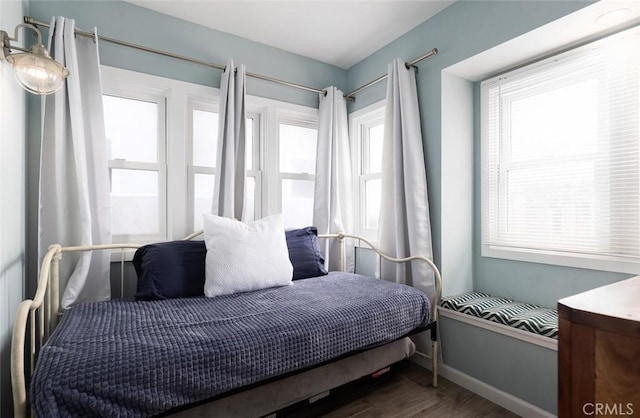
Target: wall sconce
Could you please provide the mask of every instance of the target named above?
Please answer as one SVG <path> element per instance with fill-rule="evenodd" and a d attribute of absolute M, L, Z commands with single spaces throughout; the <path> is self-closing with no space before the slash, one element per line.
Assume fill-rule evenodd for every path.
<path fill-rule="evenodd" d="M 64 83 L 65 78 L 69 75 L 69 71 L 63 66 L 50 57 L 49 53 L 46 48 L 42 45 L 42 36 L 39 30 L 35 26 L 28 24 L 18 24 L 15 29 L 14 37 L 12 38 L 4 31 L 0 31 L 0 60 L 5 59 L 13 65 L 14 74 L 17 81 L 23 88 L 32 93 L 39 95 L 46 95 L 57 91 Z M 18 41 L 18 32 L 20 28 L 27 28 L 33 30 L 37 35 L 37 43 L 26 49 L 15 46 L 11 46 L 10 41 Z M 12 53 L 12 49 L 22 51 L 22 53 Z"/>

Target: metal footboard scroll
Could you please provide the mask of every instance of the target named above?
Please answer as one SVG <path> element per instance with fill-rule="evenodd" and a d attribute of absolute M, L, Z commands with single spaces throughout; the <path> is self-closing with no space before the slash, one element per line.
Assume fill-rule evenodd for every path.
<path fill-rule="evenodd" d="M 37 361 L 40 350 L 54 330 L 63 311 L 60 307 L 60 284 L 66 282 L 66 278 L 60 279 L 60 262 L 64 254 L 91 251 L 108 251 L 112 253 L 112 270 L 119 254 L 120 286 L 120 297 L 124 297 L 125 263 L 129 254 L 140 246 L 136 244 L 116 244 L 64 247 L 57 244 L 50 246 L 42 261 L 37 283 L 37 288 L 33 299 L 26 299 L 19 305 L 13 330 L 11 350 L 11 372 L 14 412 L 14 417 L 26 417 L 31 414 L 27 397 L 27 389 Z M 369 241 L 359 236 L 339 233 L 335 234 L 319 235 L 320 238 L 339 239 L 341 251 L 340 265 L 344 271 L 344 239 L 353 239 L 365 244 L 377 253 L 381 258 L 393 262 L 403 263 L 416 260 L 427 263 L 435 272 L 435 293 L 430 308 L 430 321 L 427 326 L 419 329 L 419 331 L 431 329 L 433 366 L 433 386 L 437 386 L 437 337 L 435 330 L 437 319 L 437 306 L 441 293 L 442 280 L 439 271 L 429 258 L 422 256 L 414 256 L 403 258 L 393 258 L 383 253 Z M 201 235 L 202 230 L 186 237 L 185 239 L 193 239 Z"/>
<path fill-rule="evenodd" d="M 50 246 L 43 259 L 39 274 L 35 296 L 31 299 L 26 299 L 19 305 L 13 329 L 11 351 L 11 376 L 14 411 L 14 417 L 27 417 L 29 409 L 27 403 L 27 387 L 28 381 L 33 373 L 39 351 L 53 331 L 61 314 L 60 307 L 59 264 L 64 252 L 75 252 L 105 250 L 120 252 L 120 264 L 121 284 L 124 278 L 125 249 L 136 249 L 140 245 L 132 244 L 114 244 L 85 246 L 65 247 L 55 244 Z M 27 354 L 26 346 L 27 328 L 29 333 L 29 345 Z"/>
<path fill-rule="evenodd" d="M 405 263 L 413 261 L 420 261 L 425 263 L 434 271 L 435 289 L 434 295 L 430 303 L 430 321 L 425 330 L 431 330 L 431 343 L 432 351 L 431 356 L 433 377 L 432 384 L 434 388 L 437 387 L 438 368 L 438 337 L 437 333 L 438 305 L 442 292 L 442 280 L 440 272 L 436 265 L 427 257 L 422 255 L 399 258 L 392 257 L 384 253 L 375 245 L 365 238 L 350 234 L 339 233 L 335 234 L 320 234 L 318 238 L 336 238 L 340 240 L 340 249 L 339 253 L 341 257 L 340 262 L 341 271 L 345 269 L 345 262 L 344 239 L 349 238 L 364 243 L 370 248 L 382 259 L 396 263 Z"/>
<path fill-rule="evenodd" d="M 58 264 L 61 254 L 61 247 L 57 245 L 52 245 L 44 257 L 38 281 L 37 289 L 34 298 L 25 300 L 19 305 L 12 336 L 11 359 L 11 370 L 14 411 L 16 417 L 26 416 L 27 409 L 26 388 L 26 380 L 33 372 L 37 350 L 44 342 L 55 323 L 52 323 L 52 318 L 58 315 L 52 315 L 53 305 L 57 306 L 59 302 L 58 295 Z M 28 321 L 30 325 L 30 340 L 28 368 L 28 376 L 25 372 L 25 343 Z M 56 296 L 56 302 L 52 302 L 52 296 Z M 39 329 L 36 338 L 36 325 Z"/>

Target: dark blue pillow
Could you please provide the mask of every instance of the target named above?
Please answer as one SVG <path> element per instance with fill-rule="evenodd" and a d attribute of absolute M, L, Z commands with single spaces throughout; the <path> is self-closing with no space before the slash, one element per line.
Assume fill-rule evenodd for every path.
<path fill-rule="evenodd" d="M 150 244 L 139 248 L 135 253 L 133 260 L 133 264 L 138 276 L 136 299 L 143 300 L 155 300 L 185 297 L 200 296 L 204 294 L 206 248 L 203 241 L 196 241 L 182 240 Z"/>
<path fill-rule="evenodd" d="M 289 252 L 289 257 L 293 267 L 293 280 L 295 280 L 326 275 L 327 271 L 324 265 L 325 260 L 320 251 L 316 227 L 308 227 L 304 228 L 285 231 L 287 245 Z"/>

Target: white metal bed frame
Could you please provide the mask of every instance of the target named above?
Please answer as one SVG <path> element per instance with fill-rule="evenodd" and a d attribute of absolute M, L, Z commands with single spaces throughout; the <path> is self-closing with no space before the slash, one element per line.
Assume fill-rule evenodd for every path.
<path fill-rule="evenodd" d="M 120 253 L 120 275 L 121 297 L 124 297 L 124 269 L 126 252 L 138 248 L 144 244 L 113 244 L 63 247 L 57 243 L 50 246 L 43 260 L 39 274 L 35 298 L 23 300 L 19 306 L 13 330 L 11 350 L 11 372 L 14 412 L 15 417 L 29 417 L 29 410 L 27 402 L 27 382 L 32 376 L 39 351 L 53 331 L 58 322 L 59 316 L 64 313 L 60 310 L 59 263 L 64 253 L 106 250 Z M 427 329 L 431 329 L 432 353 L 433 387 L 437 387 L 438 348 L 436 327 L 438 315 L 437 305 L 441 295 L 442 283 L 440 272 L 433 262 L 425 256 L 411 256 L 403 258 L 395 258 L 385 254 L 367 239 L 356 235 L 340 233 L 336 234 L 321 234 L 318 238 L 339 239 L 340 245 L 340 267 L 344 271 L 344 238 L 353 239 L 365 244 L 378 254 L 381 259 L 397 263 L 405 263 L 413 261 L 421 261 L 427 263 L 434 272 L 435 282 L 435 293 L 430 308 L 430 321 Z M 25 345 L 27 329 L 29 327 L 30 337 L 29 354 L 25 360 Z M 201 235 L 203 231 L 198 231 L 184 238 L 190 240 Z"/>

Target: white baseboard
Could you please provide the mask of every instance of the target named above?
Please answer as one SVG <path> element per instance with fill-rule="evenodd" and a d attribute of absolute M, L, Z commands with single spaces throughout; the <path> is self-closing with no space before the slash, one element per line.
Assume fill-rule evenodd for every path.
<path fill-rule="evenodd" d="M 520 416 L 530 418 L 553 418 L 555 415 L 515 396 L 505 392 L 449 366 L 445 364 L 438 364 L 438 375 L 443 377 L 456 384 Z M 431 371 L 431 357 L 421 352 L 417 352 L 411 359 L 414 363 Z"/>

